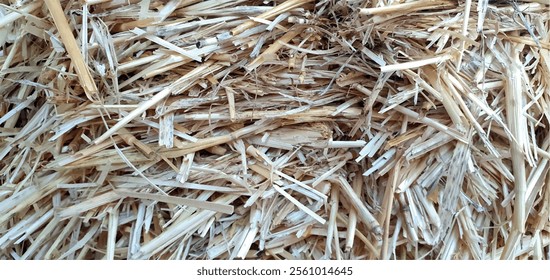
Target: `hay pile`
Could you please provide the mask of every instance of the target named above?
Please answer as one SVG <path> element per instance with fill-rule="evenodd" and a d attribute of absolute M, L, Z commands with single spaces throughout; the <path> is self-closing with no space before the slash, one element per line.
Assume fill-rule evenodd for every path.
<path fill-rule="evenodd" d="M 550 13 L 548 0 L 457 1 L 443 0 L 378 1 L 246 0 L 104 0 L 60 1 L 4 0 L 0 7 L 0 259 L 532 259 L 550 258 L 550 161 Z"/>

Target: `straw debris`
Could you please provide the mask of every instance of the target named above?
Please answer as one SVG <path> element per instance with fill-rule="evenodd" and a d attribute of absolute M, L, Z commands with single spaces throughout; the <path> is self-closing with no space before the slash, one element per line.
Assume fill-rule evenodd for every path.
<path fill-rule="evenodd" d="M 550 255 L 550 130 L 550 4 L 544 0 L 474 0 L 332 1 L 166 0 L 109 0 L 55 1 L 9 0 L 0 5 L 0 259 L 548 259 Z"/>

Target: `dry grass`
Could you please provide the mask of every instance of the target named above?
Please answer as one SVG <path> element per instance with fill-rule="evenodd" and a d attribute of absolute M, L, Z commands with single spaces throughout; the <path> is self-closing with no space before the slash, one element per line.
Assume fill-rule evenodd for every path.
<path fill-rule="evenodd" d="M 445 0 L 373 1 L 125 0 L 46 1 L 10 0 L 0 5 L 0 259 L 509 259 L 550 259 L 550 131 L 550 12 L 548 0 L 456 1 Z"/>

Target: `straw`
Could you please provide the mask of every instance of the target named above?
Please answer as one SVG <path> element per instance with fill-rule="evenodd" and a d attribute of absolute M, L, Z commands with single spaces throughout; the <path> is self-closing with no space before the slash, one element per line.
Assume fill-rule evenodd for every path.
<path fill-rule="evenodd" d="M 274 1 L 222 0 L 41 1 L 21 0 L 0 3 L 0 259 L 195 259 L 315 259 L 399 260 L 404 259 L 548 259 L 549 246 L 550 164 L 549 107 L 550 63 L 549 2 L 544 0 L 460 1 L 433 0 L 373 1 L 322 1 L 296 0 Z"/>

